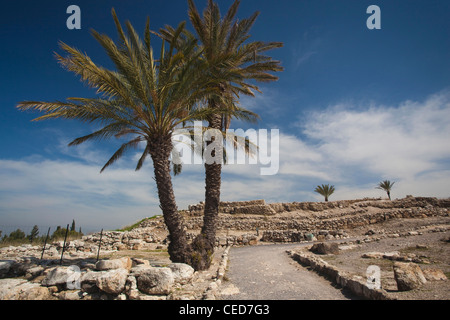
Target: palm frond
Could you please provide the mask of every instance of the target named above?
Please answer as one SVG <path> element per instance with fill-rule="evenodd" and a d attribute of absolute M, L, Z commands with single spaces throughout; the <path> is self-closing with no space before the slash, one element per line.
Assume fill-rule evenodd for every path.
<path fill-rule="evenodd" d="M 388 180 L 386 180 L 381 182 L 380 182 L 376 188 L 377 189 L 385 190 L 386 191 L 390 191 L 395 183 Z"/>
<path fill-rule="evenodd" d="M 321 186 L 317 186 L 315 190 L 314 191 L 326 197 L 328 197 L 335 192 L 335 188 L 334 186 L 326 185 L 322 184 Z"/>
<path fill-rule="evenodd" d="M 126 21 L 123 29 L 114 9 L 112 9 L 112 16 L 117 29 L 118 41 L 114 42 L 109 36 L 92 30 L 92 34 L 115 66 L 115 70 L 109 70 L 97 64 L 85 53 L 62 42 L 59 44 L 65 56 L 56 53 L 56 58 L 62 67 L 78 76 L 92 88 L 97 89 L 97 98 L 68 98 L 64 101 L 45 102 L 41 101 L 22 101 L 16 107 L 23 111 L 36 111 L 42 113 L 34 121 L 59 118 L 101 124 L 101 129 L 72 141 L 69 145 L 74 146 L 90 140 L 102 140 L 132 134 L 134 138 L 120 147 L 103 167 L 102 171 L 119 159 L 126 151 L 137 146 L 142 141 L 151 141 L 165 137 L 169 137 L 175 128 L 192 120 L 206 118 L 211 112 L 200 106 L 208 99 L 217 94 L 217 90 L 211 83 L 216 80 L 205 76 L 206 61 L 202 59 L 203 51 L 197 44 L 197 39 L 187 32 L 183 22 L 175 29 L 171 29 L 171 41 L 162 43 L 159 60 L 155 58 L 151 44 L 151 32 L 147 17 L 143 39 L 140 37 L 130 22 Z M 141 168 L 150 151 L 148 144 L 137 164 L 137 171 Z"/>
<path fill-rule="evenodd" d="M 138 137 L 126 143 L 122 144 L 122 145 L 113 155 L 104 166 L 101 170 L 100 172 L 102 172 L 108 167 L 121 158 L 125 152 L 129 150 L 131 148 L 136 148 L 143 139 L 142 137 Z"/>
<path fill-rule="evenodd" d="M 88 135 L 81 137 L 78 138 L 69 143 L 69 146 L 74 146 L 79 145 L 87 141 L 94 140 L 102 140 L 111 138 L 113 136 L 117 136 L 123 129 L 125 127 L 123 123 L 121 123 L 115 122 L 108 125 L 103 128 Z"/>

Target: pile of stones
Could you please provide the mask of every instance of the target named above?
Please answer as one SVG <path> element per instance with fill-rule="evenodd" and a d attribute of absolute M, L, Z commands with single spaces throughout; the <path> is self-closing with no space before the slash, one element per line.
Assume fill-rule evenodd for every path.
<path fill-rule="evenodd" d="M 0 276 L 5 279 L 0 279 L 0 300 L 50 300 L 54 299 L 65 300 L 145 300 L 188 299 L 201 299 L 204 289 L 196 292 L 192 291 L 193 284 L 200 279 L 197 272 L 189 265 L 178 263 L 173 263 L 166 266 L 152 265 L 146 260 L 125 258 L 106 260 L 84 260 L 69 266 L 55 265 L 55 260 L 42 260 L 28 258 L 27 260 L 6 260 L 0 262 Z M 190 288 L 187 292 L 182 288 Z"/>

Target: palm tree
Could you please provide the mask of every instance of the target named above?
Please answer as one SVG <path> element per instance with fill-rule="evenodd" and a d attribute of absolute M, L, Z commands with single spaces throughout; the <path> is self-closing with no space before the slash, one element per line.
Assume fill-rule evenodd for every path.
<path fill-rule="evenodd" d="M 208 97 L 208 90 L 212 87 L 200 71 L 205 69 L 201 66 L 201 60 L 192 52 L 194 45 L 186 46 L 176 52 L 171 44 L 168 51 L 163 41 L 161 48 L 160 60 L 155 60 L 150 41 L 149 19 L 145 28 L 144 41 L 140 39 L 131 23 L 127 20 L 125 33 L 113 8 L 112 13 L 119 37 L 118 44 L 106 35 L 92 31 L 93 37 L 98 41 L 114 64 L 117 71 L 112 71 L 97 65 L 88 56 L 64 43 L 60 43 L 61 48 L 68 56 L 56 55 L 59 62 L 64 68 L 80 76 L 83 81 L 97 90 L 97 98 L 69 98 L 65 101 L 48 102 L 30 101 L 21 102 L 17 107 L 21 110 L 35 110 L 45 113 L 34 121 L 56 118 L 74 119 L 89 123 L 99 123 L 103 127 L 99 130 L 74 140 L 69 145 L 74 146 L 90 140 L 103 140 L 115 137 L 129 137 L 105 164 L 101 172 L 118 160 L 125 152 L 136 148 L 143 143 L 145 147 L 135 169 L 140 170 L 149 155 L 153 161 L 154 172 L 161 209 L 169 232 L 169 254 L 172 261 L 188 263 L 193 259 L 187 241 L 183 220 L 178 211 L 172 186 L 170 156 L 173 148 L 172 141 L 172 133 L 180 126 L 191 119 L 205 117 L 206 111 L 198 108 L 198 101 Z M 174 32 L 175 40 L 184 28 L 184 22 Z"/>
<path fill-rule="evenodd" d="M 392 182 L 392 184 L 389 180 L 385 180 L 385 181 L 380 182 L 376 188 L 376 189 L 385 190 L 387 194 L 390 201 L 391 199 L 391 195 L 390 193 L 392 188 L 395 183 L 396 182 Z"/>
<path fill-rule="evenodd" d="M 195 31 L 195 36 L 188 31 L 184 30 L 184 40 L 179 36 L 177 46 L 183 46 L 183 41 L 189 41 L 195 38 L 199 40 L 197 51 L 201 52 L 200 59 L 205 62 L 208 76 L 214 81 L 209 82 L 219 94 L 213 95 L 207 100 L 207 108 L 215 112 L 206 118 L 209 128 L 222 131 L 229 128 L 232 117 L 248 120 L 255 120 L 257 115 L 237 106 L 237 100 L 241 94 L 254 96 L 253 90 L 260 92 L 259 88 L 249 81 L 255 80 L 262 82 L 275 81 L 279 78 L 269 73 L 283 70 L 279 62 L 263 54 L 267 51 L 276 48 L 283 47 L 281 42 L 265 42 L 257 41 L 245 43 L 250 36 L 249 32 L 259 14 L 258 11 L 248 18 L 239 21 L 235 18 L 241 0 L 235 0 L 225 15 L 221 17 L 219 6 L 212 0 L 208 0 L 208 4 L 203 13 L 203 18 L 199 13 L 193 0 L 188 0 L 190 21 Z M 215 244 L 217 219 L 220 199 L 222 163 L 214 163 L 205 165 L 205 198 L 204 221 L 201 234 L 192 242 L 197 251 L 203 250 L 203 254 L 197 258 L 200 270 L 209 267 L 209 260 Z M 169 26 L 159 32 L 163 38 L 173 43 L 174 29 Z M 222 159 L 223 155 L 212 154 L 217 159 Z M 220 149 L 214 152 L 222 152 Z"/>
<path fill-rule="evenodd" d="M 317 186 L 315 190 L 314 191 L 320 194 L 325 197 L 325 202 L 328 202 L 329 200 L 328 198 L 333 194 L 335 190 L 334 186 L 327 185 L 323 185 L 323 183 L 321 186 Z"/>

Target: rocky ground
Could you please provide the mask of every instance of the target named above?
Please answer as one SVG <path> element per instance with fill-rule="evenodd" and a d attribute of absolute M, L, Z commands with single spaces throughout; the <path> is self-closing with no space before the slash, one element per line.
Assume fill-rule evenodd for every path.
<path fill-rule="evenodd" d="M 376 199 L 369 199 L 323 203 L 266 204 L 264 200 L 244 202 L 223 203 L 219 214 L 217 248 L 211 269 L 203 272 L 194 272 L 185 266 L 172 266 L 167 253 L 166 230 L 161 217 L 145 220 L 135 229 L 125 232 L 104 232 L 101 236 L 97 233 L 66 244 L 63 265 L 59 266 L 62 242 L 49 244 L 45 252 L 44 259 L 40 260 L 42 247 L 29 245 L 0 248 L 0 299 L 176 299 L 213 299 L 219 294 L 226 263 L 227 251 L 230 246 L 249 246 L 273 243 L 300 243 L 304 246 L 320 242 L 340 242 L 339 254 L 319 255 L 328 263 L 348 272 L 364 278 L 368 266 L 375 265 L 380 267 L 382 288 L 391 298 L 424 300 L 449 299 L 449 280 L 430 280 L 413 290 L 399 292 L 393 271 L 395 262 L 408 262 L 418 266 L 422 269 L 439 270 L 438 277 L 447 279 L 450 275 L 450 256 L 449 243 L 450 231 L 449 200 L 407 197 L 396 201 L 383 201 Z M 202 204 L 181 213 L 185 216 L 189 235 L 193 237 L 198 231 L 201 221 Z M 68 267 L 72 265 L 78 265 L 81 273 L 81 289 L 67 290 Z M 166 285 L 153 290 L 156 285 L 150 278 L 166 281 Z M 114 267 L 101 267 L 102 261 L 110 261 Z M 95 262 L 101 237 L 100 262 Z M 180 269 L 185 271 L 180 279 Z M 119 261 L 126 261 L 122 266 Z"/>
<path fill-rule="evenodd" d="M 404 300 L 450 300 L 450 280 L 435 280 L 428 281 L 417 289 L 399 292 L 394 275 L 393 267 L 396 262 L 403 262 L 416 264 L 423 270 L 440 270 L 439 279 L 450 278 L 450 233 L 448 217 L 436 217 L 426 219 L 404 219 L 378 225 L 374 228 L 367 227 L 352 231 L 352 237 L 359 237 L 357 241 L 346 241 L 340 247 L 339 254 L 319 255 L 322 259 L 341 270 L 364 277 L 368 267 L 374 265 L 380 267 L 381 273 L 381 288 L 385 290 L 390 298 Z"/>

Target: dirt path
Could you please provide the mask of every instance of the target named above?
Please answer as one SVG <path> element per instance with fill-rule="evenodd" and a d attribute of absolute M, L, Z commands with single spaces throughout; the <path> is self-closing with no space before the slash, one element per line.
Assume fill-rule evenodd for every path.
<path fill-rule="evenodd" d="M 232 248 L 229 254 L 229 265 L 226 277 L 228 281 L 223 282 L 222 297 L 223 300 L 348 300 L 354 298 L 337 288 L 333 287 L 331 283 L 318 275 L 302 267 L 296 262 L 289 258 L 285 251 L 301 245 L 298 244 L 286 245 L 269 245 Z"/>

